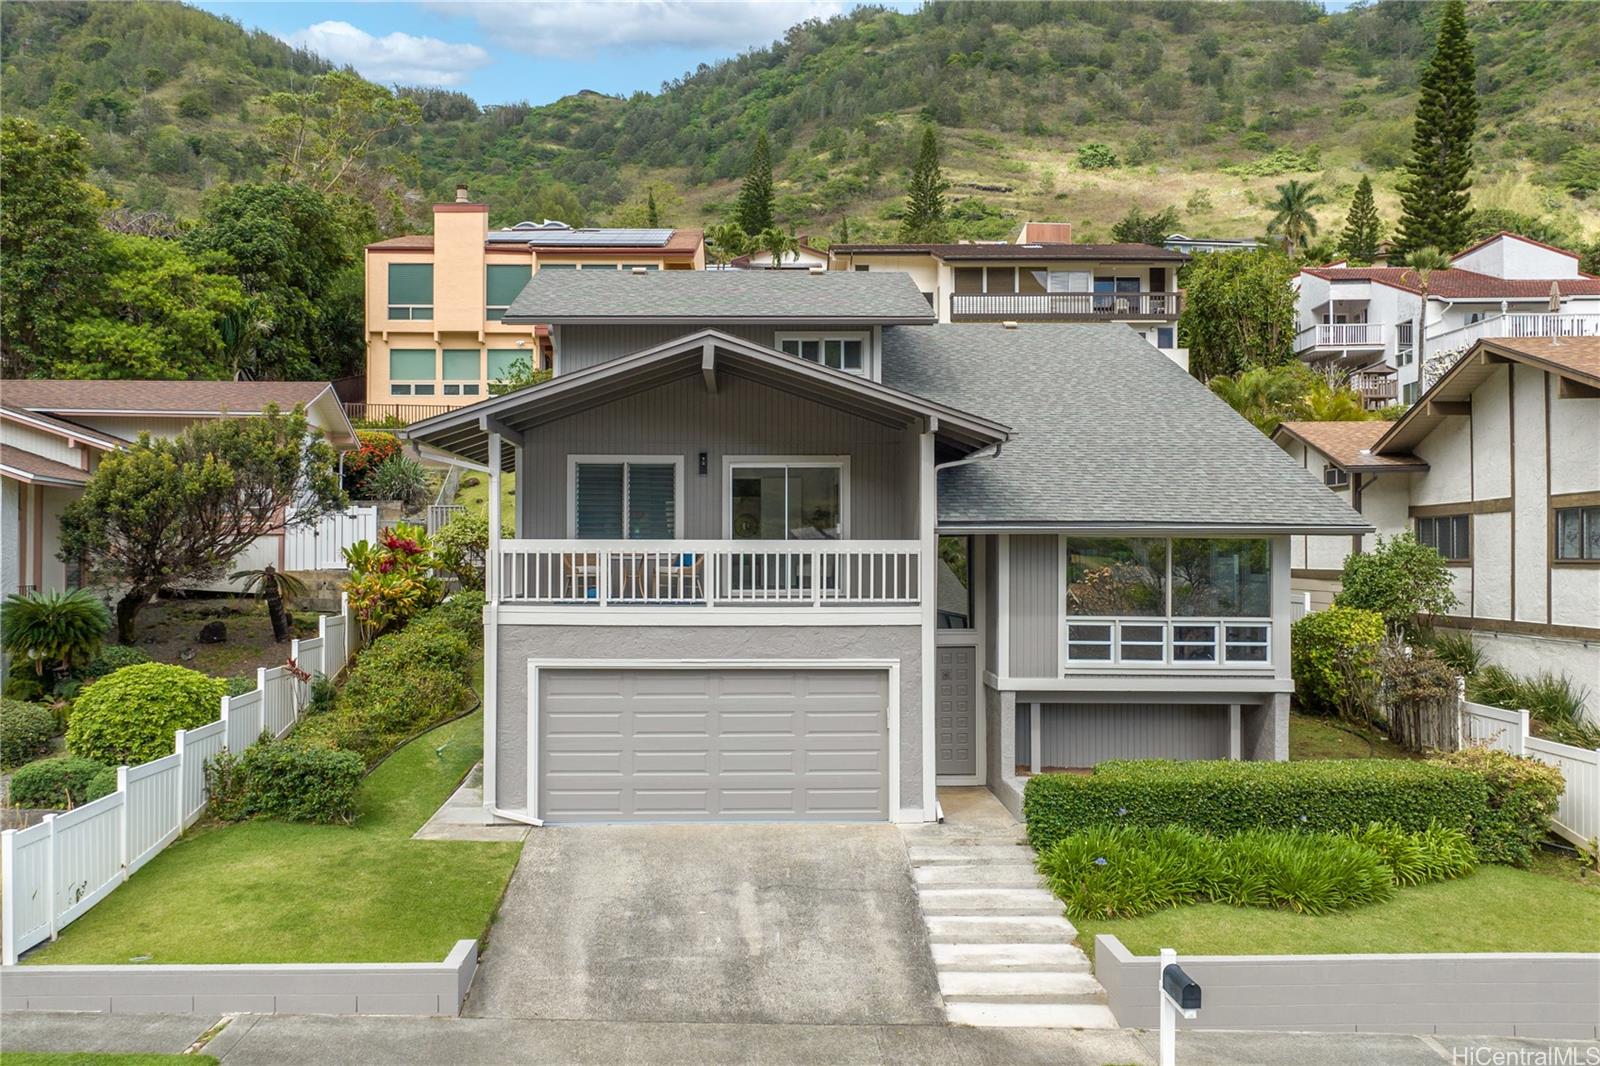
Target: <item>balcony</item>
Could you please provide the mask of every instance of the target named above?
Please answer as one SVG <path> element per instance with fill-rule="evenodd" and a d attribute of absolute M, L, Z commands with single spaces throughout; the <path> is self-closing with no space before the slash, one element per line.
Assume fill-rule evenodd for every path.
<path fill-rule="evenodd" d="M 1086 321 L 1175 320 L 1181 311 L 1182 294 L 1178 292 L 1129 292 L 1115 293 L 986 294 L 982 293 L 953 293 L 950 297 L 950 317 L 952 321 Z"/>
<path fill-rule="evenodd" d="M 1426 345 L 1428 357 L 1464 351 L 1481 339 L 1571 337 L 1600 337 L 1600 313 L 1506 313 L 1449 330 L 1428 333 Z"/>
<path fill-rule="evenodd" d="M 453 404 L 434 403 L 430 404 L 346 402 L 344 406 L 347 415 L 353 423 L 388 425 L 400 424 L 405 425 L 454 410 L 468 403 L 479 401 L 482 397 L 465 397 Z"/>
<path fill-rule="evenodd" d="M 797 609 L 917 606 L 921 601 L 921 544 L 916 541 L 683 541 L 507 540 L 501 542 L 496 596 L 500 603 L 580 609 L 601 608 L 701 607 L 717 611 L 772 607 Z"/>
<path fill-rule="evenodd" d="M 1295 349 L 1297 353 L 1316 351 L 1341 351 L 1349 349 L 1383 349 L 1386 344 L 1386 326 L 1378 323 L 1320 323 L 1300 331 L 1296 336 Z"/>
<path fill-rule="evenodd" d="M 1395 401 L 1399 395 L 1396 376 L 1392 370 L 1379 371 L 1358 371 L 1350 376 L 1350 387 L 1360 395 L 1369 406 L 1382 406 Z"/>

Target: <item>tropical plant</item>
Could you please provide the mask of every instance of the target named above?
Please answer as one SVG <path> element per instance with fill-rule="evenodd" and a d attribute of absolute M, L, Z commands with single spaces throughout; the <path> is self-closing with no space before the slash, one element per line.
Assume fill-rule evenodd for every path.
<path fill-rule="evenodd" d="M 501 395 L 550 380 L 553 375 L 553 370 L 546 368 L 535 369 L 528 357 L 520 356 L 504 368 L 502 377 L 489 382 L 488 389 L 490 395 Z"/>
<path fill-rule="evenodd" d="M 266 603 L 275 639 L 279 643 L 290 640 L 292 633 L 287 606 L 309 594 L 309 589 L 305 582 L 295 575 L 279 571 L 271 564 L 258 569 L 236 571 L 230 575 L 230 580 L 244 582 L 241 591 L 255 594 Z"/>
<path fill-rule="evenodd" d="M 359 445 L 357 450 L 345 456 L 344 465 L 345 488 L 357 498 L 367 498 L 365 484 L 369 477 L 388 459 L 401 453 L 402 445 L 398 437 L 392 433 L 374 430 L 358 429 L 356 434 Z"/>
<path fill-rule="evenodd" d="M 409 514 L 422 507 L 431 499 L 432 493 L 426 469 L 420 462 L 402 454 L 397 454 L 387 459 L 375 469 L 366 481 L 366 490 L 373 499 L 400 502 Z"/>
<path fill-rule="evenodd" d="M 0 608 L 0 646 L 31 665 L 41 684 L 54 681 L 93 660 L 112 626 L 111 614 L 101 600 L 85 588 L 67 591 L 37 592 L 9 595 Z"/>
<path fill-rule="evenodd" d="M 942 172 L 938 139 L 933 126 L 923 128 L 917 158 L 910 176 L 904 210 L 899 229 L 898 240 L 908 243 L 936 243 L 948 240 L 949 234 L 945 197 L 949 184 Z"/>
<path fill-rule="evenodd" d="M 1449 0 L 1443 5 L 1435 49 L 1421 76 L 1407 176 L 1400 184 L 1401 212 L 1394 248 L 1409 260 L 1417 249 L 1432 246 L 1452 253 L 1466 247 L 1472 212 L 1470 196 L 1474 138 L 1478 113 L 1475 55 L 1467 28 L 1464 0 Z"/>
<path fill-rule="evenodd" d="M 345 505 L 332 448 L 312 430 L 301 407 L 286 415 L 271 405 L 258 417 L 218 419 L 195 423 L 170 440 L 143 435 L 130 447 L 105 454 L 80 496 L 66 507 L 61 518 L 61 559 L 86 561 L 94 573 L 124 588 L 115 610 L 119 642 L 132 644 L 138 611 L 165 588 L 220 576 L 241 552 L 265 534 L 315 522 Z"/>
<path fill-rule="evenodd" d="M 67 749 L 76 755 L 107 763 L 136 765 L 172 754 L 176 729 L 194 729 L 217 719 L 227 684 L 220 680 L 183 667 L 160 663 L 148 663 L 123 668 L 88 685 L 73 704 L 66 736 Z"/>
<path fill-rule="evenodd" d="M 750 248 L 750 237 L 737 221 L 727 221 L 709 227 L 705 233 L 707 253 L 718 267 L 725 266 L 731 260 L 747 253 Z"/>
<path fill-rule="evenodd" d="M 1296 361 L 1272 367 L 1253 366 L 1232 376 L 1218 375 L 1211 378 L 1208 384 L 1212 391 L 1265 434 L 1271 435 L 1282 421 L 1301 419 L 1308 398 L 1322 383 L 1319 375 L 1304 363 Z"/>
<path fill-rule="evenodd" d="M 1305 249 L 1309 241 L 1318 231 L 1318 223 L 1313 213 L 1314 209 L 1327 203 L 1325 197 L 1315 189 L 1315 183 L 1292 179 L 1276 187 L 1276 198 L 1265 206 L 1275 212 L 1267 227 L 1268 235 L 1282 235 L 1286 255 L 1292 256 Z"/>
<path fill-rule="evenodd" d="M 1467 678 L 1467 695 L 1472 701 L 1509 709 L 1526 709 L 1543 732 L 1559 742 L 1586 748 L 1600 748 L 1600 727 L 1587 717 L 1585 706 L 1591 692 L 1564 675 L 1543 671 L 1528 677 L 1519 676 L 1497 664 L 1490 664 Z"/>
<path fill-rule="evenodd" d="M 1376 419 L 1377 414 L 1367 409 L 1364 398 L 1352 388 L 1333 388 L 1324 380 L 1320 380 L 1303 398 L 1295 414 L 1296 420 L 1309 421 L 1359 421 Z"/>
<path fill-rule="evenodd" d="M 1346 558 L 1341 579 L 1342 587 L 1334 601 L 1337 606 L 1360 608 L 1376 612 L 1382 616 L 1388 633 L 1398 638 L 1414 639 L 1419 629 L 1419 618 L 1445 614 L 1458 605 L 1450 569 L 1436 549 L 1419 543 L 1410 531 L 1386 539 L 1380 534 L 1372 551 L 1351 552 Z"/>
<path fill-rule="evenodd" d="M 770 269 L 778 269 L 786 256 L 793 254 L 798 249 L 798 240 L 796 236 L 774 225 L 759 232 L 752 241 L 753 247 L 766 252 L 772 257 Z"/>
<path fill-rule="evenodd" d="M 380 633 L 439 601 L 443 594 L 443 582 L 431 573 L 437 563 L 424 527 L 418 525 L 401 523 L 382 532 L 377 542 L 361 541 L 342 551 L 350 574 L 343 585 L 352 610 L 362 625 L 368 641 Z"/>
<path fill-rule="evenodd" d="M 1180 337 L 1190 350 L 1190 372 L 1203 382 L 1218 374 L 1234 374 L 1253 366 L 1275 366 L 1292 361 L 1296 319 L 1296 296 L 1290 284 L 1297 270 L 1287 257 L 1271 248 L 1199 255 L 1184 269 L 1183 284 L 1186 294 L 1179 322 Z"/>

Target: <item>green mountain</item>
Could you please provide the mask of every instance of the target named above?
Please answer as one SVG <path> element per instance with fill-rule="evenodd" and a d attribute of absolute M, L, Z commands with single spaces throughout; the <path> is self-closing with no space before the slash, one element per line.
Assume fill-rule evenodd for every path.
<path fill-rule="evenodd" d="M 418 124 L 383 138 L 367 163 L 387 168 L 412 224 L 424 223 L 423 205 L 466 180 L 499 224 L 546 216 L 592 222 L 630 219 L 652 185 L 666 221 L 685 225 L 717 219 L 729 203 L 759 129 L 772 140 L 781 222 L 824 237 L 848 217 L 852 237 L 891 233 L 922 123 L 939 126 L 961 235 L 1001 236 L 1023 217 L 1072 221 L 1079 240 L 1103 239 L 1126 209 L 1176 206 L 1185 231 L 1218 235 L 1259 234 L 1273 186 L 1292 177 L 1317 180 L 1331 203 L 1320 212 L 1323 234 L 1335 232 L 1360 173 L 1373 175 L 1380 211 L 1392 225 L 1397 212 L 1394 185 L 1408 149 L 1418 70 L 1432 45 L 1436 6 L 1389 2 L 1328 14 L 1308 3 L 938 3 L 910 15 L 874 8 L 794 27 L 779 41 L 627 99 L 581 91 L 547 106 L 478 106 L 462 93 L 401 89 L 421 109 Z M 13 3 L 0 5 L 0 104 L 7 113 L 74 125 L 92 141 L 94 180 L 131 207 L 190 215 L 207 187 L 270 172 L 269 92 L 303 89 L 328 66 L 316 57 L 207 13 L 169 3 Z M 1600 235 L 1600 5 L 1510 1 L 1469 6 L 1481 101 L 1475 203 L 1545 219 L 1550 232 L 1576 239 Z"/>

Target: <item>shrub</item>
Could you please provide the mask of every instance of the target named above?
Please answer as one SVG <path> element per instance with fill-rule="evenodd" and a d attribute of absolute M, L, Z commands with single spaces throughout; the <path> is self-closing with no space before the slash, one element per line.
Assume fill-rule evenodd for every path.
<path fill-rule="evenodd" d="M 1291 626 L 1291 668 L 1297 702 L 1304 712 L 1320 714 L 1343 714 L 1347 717 L 1356 717 L 1353 697 L 1364 681 L 1376 680 L 1378 656 L 1384 634 L 1383 616 L 1373 611 L 1338 606 L 1306 615 Z"/>
<path fill-rule="evenodd" d="M 1600 728 L 1587 719 L 1584 708 L 1589 695 L 1588 689 L 1575 687 L 1566 676 L 1542 672 L 1530 678 L 1520 677 L 1497 665 L 1489 665 L 1468 679 L 1467 693 L 1470 700 L 1508 709 L 1526 709 L 1552 739 L 1584 748 L 1600 748 Z"/>
<path fill-rule="evenodd" d="M 49 709 L 37 704 L 8 699 L 0 699 L 0 765 L 15 766 L 26 762 L 47 751 L 52 737 L 56 731 L 55 717 Z"/>
<path fill-rule="evenodd" d="M 1428 642 L 1433 652 L 1459 675 L 1469 678 L 1481 668 L 1483 655 L 1469 634 L 1457 632 L 1435 632 Z"/>
<path fill-rule="evenodd" d="M 1566 783 L 1560 770 L 1534 759 L 1480 746 L 1439 755 L 1433 762 L 1475 774 L 1484 782 L 1487 790 L 1487 813 L 1481 819 L 1474 841 L 1479 856 L 1487 862 L 1527 866 L 1547 833 Z"/>
<path fill-rule="evenodd" d="M 123 667 L 152 661 L 149 655 L 134 646 L 118 644 L 109 644 L 102 647 L 98 655 L 77 673 L 83 680 L 93 680 L 107 675 Z"/>
<path fill-rule="evenodd" d="M 72 707 L 66 739 L 68 749 L 74 754 L 111 763 L 141 764 L 173 752 L 175 730 L 195 728 L 216 719 L 226 683 L 189 669 L 161 663 L 147 663 L 123 668 L 87 686 Z"/>
<path fill-rule="evenodd" d="M 1182 826 L 1220 836 L 1255 828 L 1342 832 L 1377 820 L 1418 832 L 1433 823 L 1470 832 L 1488 807 L 1488 787 L 1480 776 L 1440 763 L 1377 759 L 1373 760 L 1313 760 L 1300 762 L 1138 761 L 1101 763 L 1091 775 L 1042 774 L 1030 778 L 1025 789 L 1024 810 L 1030 843 L 1041 852 L 1069 833 L 1099 825 Z"/>
<path fill-rule="evenodd" d="M 1095 170 L 1116 167 L 1118 163 L 1118 159 L 1114 151 L 1107 145 L 1097 142 L 1092 142 L 1080 146 L 1077 151 L 1077 163 L 1080 168 L 1086 170 Z"/>
<path fill-rule="evenodd" d="M 400 523 L 391 529 L 385 529 L 376 543 L 361 541 L 342 551 L 350 573 L 342 588 L 348 593 L 350 605 L 369 639 L 439 601 L 443 593 L 443 583 L 431 573 L 436 565 L 429 540 L 422 526 Z"/>
<path fill-rule="evenodd" d="M 1394 826 L 1381 823 L 1371 823 L 1364 827 L 1352 827 L 1350 839 L 1377 852 L 1388 866 L 1397 885 L 1409 886 L 1466 876 L 1477 866 L 1477 855 L 1467 835 L 1459 830 L 1433 825 L 1419 833 L 1409 833 Z"/>
<path fill-rule="evenodd" d="M 1341 590 L 1333 602 L 1338 606 L 1360 608 L 1379 612 L 1391 634 L 1415 639 L 1418 616 L 1446 614 L 1460 603 L 1453 590 L 1453 579 L 1449 568 L 1437 550 L 1418 542 L 1409 531 L 1386 539 L 1379 534 L 1375 549 L 1368 552 L 1353 552 L 1346 558 L 1341 579 Z"/>
<path fill-rule="evenodd" d="M 115 792 L 118 787 L 118 769 L 114 767 L 107 767 L 95 774 L 88 783 L 85 793 L 85 802 L 90 802 Z"/>
<path fill-rule="evenodd" d="M 219 679 L 225 686 L 224 694 L 230 697 L 248 694 L 258 687 L 258 678 L 254 676 L 241 676 L 231 678 Z"/>
<path fill-rule="evenodd" d="M 91 759 L 72 756 L 62 756 L 30 763 L 17 769 L 12 776 L 10 786 L 10 801 L 15 807 L 57 809 L 81 805 L 87 801 L 88 788 L 95 777 L 107 768 L 104 763 Z"/>
<path fill-rule="evenodd" d="M 1389 641 L 1381 656 L 1383 700 L 1390 738 L 1399 746 L 1410 751 L 1451 750 L 1460 742 L 1460 710 L 1458 704 L 1458 677 L 1451 667 L 1426 647 L 1404 647 Z"/>
<path fill-rule="evenodd" d="M 368 474 L 364 482 L 364 492 L 376 500 L 399 501 L 408 513 L 428 503 L 432 495 L 426 470 L 420 462 L 400 454 L 396 454 L 385 460 Z"/>
<path fill-rule="evenodd" d="M 306 710 L 306 714 L 322 714 L 332 709 L 337 699 L 338 689 L 333 680 L 323 675 L 317 674 L 311 681 L 309 698 Z"/>
<path fill-rule="evenodd" d="M 15 656 L 17 666 L 26 662 L 41 679 L 48 680 L 87 663 L 94 658 L 112 627 L 111 614 L 103 601 L 86 589 L 9 595 L 0 607 L 0 645 Z"/>
<path fill-rule="evenodd" d="M 357 753 L 287 742 L 264 740 L 252 745 L 239 758 L 214 758 L 207 768 L 208 785 L 216 785 L 213 813 L 230 821 L 254 816 L 314 823 L 348 823 L 354 820 L 357 792 L 367 766 Z"/>
<path fill-rule="evenodd" d="M 468 641 L 474 647 L 480 647 L 484 637 L 483 611 L 486 601 L 482 590 L 463 590 L 455 594 L 429 612 L 429 617 L 434 618 Z"/>
<path fill-rule="evenodd" d="M 1257 829 L 1242 833 L 1221 842 L 1222 864 L 1228 874 L 1224 882 L 1228 894 L 1217 901 L 1243 905 L 1276 907 L 1312 916 L 1384 901 L 1392 895 L 1394 882 L 1390 868 L 1376 851 L 1338 834 L 1311 834 Z"/>
<path fill-rule="evenodd" d="M 457 514 L 434 535 L 433 543 L 440 565 L 454 576 L 464 589 L 483 590 L 485 581 L 484 563 L 487 553 L 489 528 L 487 514 L 473 509 Z M 511 523 L 502 521 L 502 535 L 508 537 L 512 535 Z"/>
<path fill-rule="evenodd" d="M 346 488 L 357 497 L 366 497 L 365 483 L 369 475 L 391 457 L 401 454 L 402 446 L 398 437 L 391 433 L 368 430 L 357 430 L 358 450 L 346 456 L 344 469 Z"/>

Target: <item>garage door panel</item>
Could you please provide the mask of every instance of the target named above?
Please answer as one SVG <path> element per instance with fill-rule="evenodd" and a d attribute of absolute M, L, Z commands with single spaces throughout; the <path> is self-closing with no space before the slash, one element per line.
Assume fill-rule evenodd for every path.
<path fill-rule="evenodd" d="M 540 691 L 541 815 L 546 821 L 706 820 L 882 820 L 888 816 L 887 683 L 884 671 L 854 670 L 727 670 L 541 671 Z"/>

